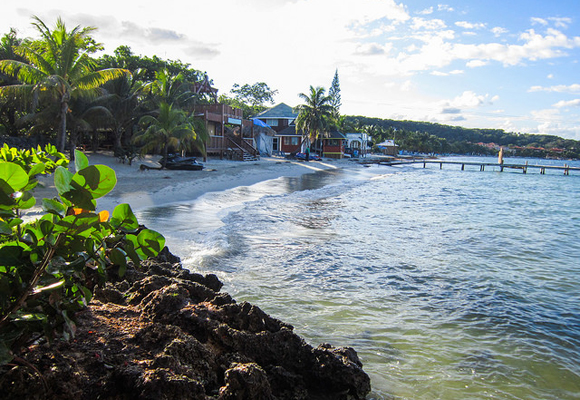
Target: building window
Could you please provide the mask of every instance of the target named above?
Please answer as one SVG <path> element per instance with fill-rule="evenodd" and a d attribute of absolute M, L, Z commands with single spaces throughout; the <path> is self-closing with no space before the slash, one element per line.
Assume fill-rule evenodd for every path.
<path fill-rule="evenodd" d="M 266 124 L 267 124 L 271 127 L 275 127 L 279 126 L 279 121 L 276 119 L 266 119 Z"/>
<path fill-rule="evenodd" d="M 299 138 L 297 137 L 290 137 L 286 136 L 285 138 L 284 136 L 284 145 L 298 145 L 299 143 Z"/>

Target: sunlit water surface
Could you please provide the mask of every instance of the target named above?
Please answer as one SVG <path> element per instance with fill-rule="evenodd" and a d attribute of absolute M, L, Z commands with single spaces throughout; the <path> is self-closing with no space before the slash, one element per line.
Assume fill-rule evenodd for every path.
<path fill-rule="evenodd" d="M 298 178 L 282 178 L 224 192 L 207 194 L 193 202 L 145 210 L 138 217 L 149 227 L 165 233 L 170 249 L 182 258 L 185 265 L 196 272 L 217 274 L 237 301 L 250 301 L 275 317 L 295 325 L 295 330 L 314 346 L 324 342 L 355 348 L 372 380 L 372 399 L 580 399 L 580 172 L 565 176 L 560 172 L 503 172 L 456 166 L 417 166 L 396 167 L 377 166 L 309 174 Z"/>

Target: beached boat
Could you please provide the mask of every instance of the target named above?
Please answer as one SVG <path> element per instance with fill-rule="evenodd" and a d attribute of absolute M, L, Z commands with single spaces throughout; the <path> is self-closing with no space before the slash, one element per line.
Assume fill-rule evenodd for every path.
<path fill-rule="evenodd" d="M 165 168 L 172 170 L 201 170 L 204 168 L 203 164 L 198 162 L 195 157 L 183 157 L 175 155 L 168 155 L 166 163 Z"/>

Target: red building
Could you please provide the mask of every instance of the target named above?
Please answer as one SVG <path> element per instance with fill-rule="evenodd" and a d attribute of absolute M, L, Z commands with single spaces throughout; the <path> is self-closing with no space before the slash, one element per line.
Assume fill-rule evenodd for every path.
<path fill-rule="evenodd" d="M 295 120 L 299 116 L 292 108 L 284 103 L 281 103 L 255 116 L 276 131 L 273 144 L 274 150 L 284 154 L 296 152 L 304 151 L 309 144 L 303 140 L 302 132 L 296 132 Z M 327 138 L 320 139 L 312 145 L 311 152 L 318 152 L 322 157 L 335 158 L 342 158 L 344 154 L 346 137 L 341 133 L 337 131 L 330 133 Z"/>

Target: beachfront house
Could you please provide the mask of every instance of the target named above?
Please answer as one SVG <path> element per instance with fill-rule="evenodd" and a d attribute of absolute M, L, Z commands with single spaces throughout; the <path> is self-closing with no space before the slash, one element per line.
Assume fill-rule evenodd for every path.
<path fill-rule="evenodd" d="M 195 110 L 195 117 L 204 121 L 209 137 L 206 149 L 207 155 L 217 155 L 221 158 L 228 158 L 238 160 L 254 160 L 260 155 L 255 146 L 254 136 L 253 121 L 244 119 L 242 110 L 225 104 L 215 103 L 217 104 L 206 104 L 196 105 Z"/>
<path fill-rule="evenodd" d="M 311 144 L 310 149 L 311 153 L 316 153 L 327 158 L 336 158 L 340 159 L 344 157 L 344 154 L 346 138 L 343 134 L 337 131 L 329 132 L 326 137 L 320 136 L 315 142 Z M 298 151 L 304 151 L 308 143 L 302 141 L 303 134 L 300 130 L 297 134 L 295 125 L 291 125 L 278 133 L 277 136 L 281 138 L 282 149 L 287 153 Z"/>
<path fill-rule="evenodd" d="M 273 145 L 274 153 L 281 154 L 285 154 L 297 152 L 304 152 L 308 143 L 302 141 L 303 136 L 301 132 L 296 131 L 295 121 L 298 116 L 294 109 L 284 103 L 281 103 L 256 115 L 255 118 L 260 120 L 271 127 L 276 133 L 273 139 Z M 346 137 L 338 131 L 330 132 L 328 137 L 319 139 L 316 143 L 312 144 L 311 149 L 312 152 L 318 152 L 322 157 L 335 158 L 342 158 L 344 155 Z"/>
<path fill-rule="evenodd" d="M 377 144 L 377 147 L 383 154 L 393 156 L 397 156 L 399 152 L 399 146 L 395 144 L 395 140 L 386 140 L 382 142 Z"/>
<path fill-rule="evenodd" d="M 346 144 L 345 153 L 349 154 L 353 157 L 366 157 L 371 152 L 371 148 L 368 144 L 372 141 L 368 134 L 368 133 L 362 132 L 358 133 L 345 133 L 346 140 Z"/>
<path fill-rule="evenodd" d="M 259 120 L 271 127 L 275 132 L 272 143 L 274 153 L 291 153 L 300 150 L 301 136 L 294 131 L 285 133 L 281 133 L 289 127 L 294 125 L 294 121 L 298 117 L 298 113 L 294 112 L 293 108 L 283 103 L 281 103 L 256 115 L 254 118 Z"/>

